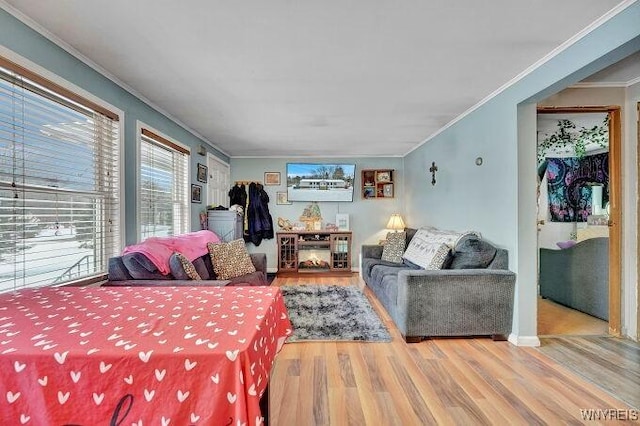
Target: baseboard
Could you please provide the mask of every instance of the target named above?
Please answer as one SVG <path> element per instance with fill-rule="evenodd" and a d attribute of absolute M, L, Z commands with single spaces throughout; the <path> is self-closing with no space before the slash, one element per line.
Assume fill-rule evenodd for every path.
<path fill-rule="evenodd" d="M 531 347 L 536 347 L 540 346 L 540 339 L 536 336 L 520 336 L 513 334 L 509 334 L 508 341 L 512 344 L 516 346 Z"/>

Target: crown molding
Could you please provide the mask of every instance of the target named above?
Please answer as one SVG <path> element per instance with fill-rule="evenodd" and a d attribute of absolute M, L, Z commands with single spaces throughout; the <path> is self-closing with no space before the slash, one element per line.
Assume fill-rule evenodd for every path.
<path fill-rule="evenodd" d="M 567 87 L 571 89 L 582 88 L 626 88 L 634 84 L 634 80 L 636 82 L 640 81 L 640 77 L 633 80 L 626 82 L 618 81 L 620 82 L 579 82 L 569 86 Z"/>
<path fill-rule="evenodd" d="M 639 0 L 625 0 L 606 13 L 557 47 L 509 81 L 468 109 L 451 121 L 405 153 L 404 156 L 406 156 L 437 136 L 485 104 L 498 95 L 506 90 L 561 53 L 584 37 L 622 11 Z"/>
<path fill-rule="evenodd" d="M 172 121 L 193 135 L 221 153 L 229 157 L 230 155 L 201 134 L 193 129 L 177 118 L 150 100 L 107 70 L 83 54 L 63 40 L 48 30 L 28 16 L 11 5 L 4 0 L 0 0 L 0 7 L 15 18 L 53 43 L 71 55 L 111 81 L 115 84 Z"/>
<path fill-rule="evenodd" d="M 280 155 L 264 156 L 241 155 L 235 156 L 230 156 L 230 158 L 235 159 L 284 159 L 288 160 L 297 159 L 312 159 L 335 158 L 404 158 L 404 155 L 400 154 L 386 155 L 346 155 L 329 155 L 287 156 Z"/>
<path fill-rule="evenodd" d="M 640 83 L 640 76 L 637 77 L 627 82 L 627 87 L 629 87 L 636 84 Z"/>

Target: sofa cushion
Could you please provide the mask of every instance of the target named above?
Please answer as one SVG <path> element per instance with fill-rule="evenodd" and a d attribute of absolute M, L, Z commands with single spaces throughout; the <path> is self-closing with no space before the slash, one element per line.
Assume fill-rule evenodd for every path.
<path fill-rule="evenodd" d="M 202 278 L 195 268 L 194 264 L 190 261 L 182 254 L 176 251 L 170 258 L 169 263 L 171 272 L 175 279 L 182 280 L 188 279 L 201 281 Z"/>
<path fill-rule="evenodd" d="M 163 275 L 158 269 L 143 253 L 133 252 L 132 253 L 128 253 L 122 256 L 122 261 L 133 279 L 146 279 L 169 280 L 174 278 L 171 274 Z"/>
<path fill-rule="evenodd" d="M 388 266 L 396 268 L 400 268 L 421 269 L 417 265 L 413 265 L 399 264 L 394 262 L 390 262 L 379 259 L 373 258 L 362 258 L 362 274 L 365 279 L 367 279 L 371 277 L 372 270 L 374 266 L 379 265 Z"/>
<path fill-rule="evenodd" d="M 497 249 L 489 243 L 475 236 L 465 236 L 456 246 L 455 251 L 449 269 L 485 269 L 493 260 L 496 255 Z"/>
<path fill-rule="evenodd" d="M 209 270 L 206 265 L 206 261 L 211 262 L 209 253 L 205 255 L 197 258 L 192 262 L 197 272 L 200 276 L 202 280 L 211 280 L 215 279 L 215 275 L 212 276 L 212 274 Z"/>
<path fill-rule="evenodd" d="M 387 261 L 397 263 L 402 263 L 402 256 L 404 252 L 405 248 L 406 232 L 388 232 L 386 238 L 386 240 L 384 244 L 381 259 Z"/>
<path fill-rule="evenodd" d="M 108 262 L 108 280 L 112 281 L 131 280 L 132 278 L 128 270 L 124 264 L 120 255 L 116 257 L 111 257 Z"/>
<path fill-rule="evenodd" d="M 413 228 L 405 228 L 406 237 L 405 248 L 408 246 L 410 242 L 413 238 L 418 230 L 419 229 Z"/>
<path fill-rule="evenodd" d="M 399 272 L 403 270 L 414 269 L 404 264 L 388 263 L 384 264 L 378 264 L 373 266 L 371 270 L 371 280 L 375 282 L 381 282 L 385 276 L 392 276 L 396 277 Z"/>
<path fill-rule="evenodd" d="M 213 280 L 217 278 L 214 270 L 211 257 L 209 253 L 201 257 L 202 263 L 207 272 L 200 271 L 197 260 L 194 261 L 194 265 L 203 279 L 208 279 Z M 205 274 L 208 278 L 204 278 Z"/>
<path fill-rule="evenodd" d="M 228 286 L 268 286 L 269 283 L 265 275 L 262 271 L 255 271 L 255 272 L 233 278 L 229 281 Z"/>
<path fill-rule="evenodd" d="M 227 243 L 208 243 L 207 245 L 215 273 L 218 279 L 230 279 L 255 272 L 257 272 L 246 249 L 245 243 L 243 239 L 238 239 Z"/>

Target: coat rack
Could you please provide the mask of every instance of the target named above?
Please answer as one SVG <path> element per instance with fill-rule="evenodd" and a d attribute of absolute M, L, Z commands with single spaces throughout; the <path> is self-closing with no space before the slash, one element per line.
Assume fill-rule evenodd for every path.
<path fill-rule="evenodd" d="M 239 181 L 235 181 L 235 185 L 243 185 L 247 186 L 252 183 L 261 184 L 262 184 L 262 182 L 253 180 L 254 181 L 248 180 L 237 180 Z"/>

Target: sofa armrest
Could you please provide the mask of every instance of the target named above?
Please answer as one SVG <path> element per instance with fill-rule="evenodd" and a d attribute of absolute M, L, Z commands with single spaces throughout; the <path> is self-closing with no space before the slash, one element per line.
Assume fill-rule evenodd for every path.
<path fill-rule="evenodd" d="M 398 273 L 398 291 L 397 306 L 403 308 L 399 310 L 398 326 L 404 336 L 506 335 L 511 332 L 516 274 L 508 270 L 465 269 L 463 270 L 403 270 Z"/>
<path fill-rule="evenodd" d="M 267 261 L 266 254 L 264 253 L 251 253 L 250 256 L 251 260 L 253 264 L 256 269 L 256 271 L 263 272 L 266 278 L 267 270 Z"/>
<path fill-rule="evenodd" d="M 366 258 L 370 258 L 381 259 L 383 250 L 383 246 L 381 245 L 362 245 L 361 248 L 361 254 L 363 259 Z"/>

